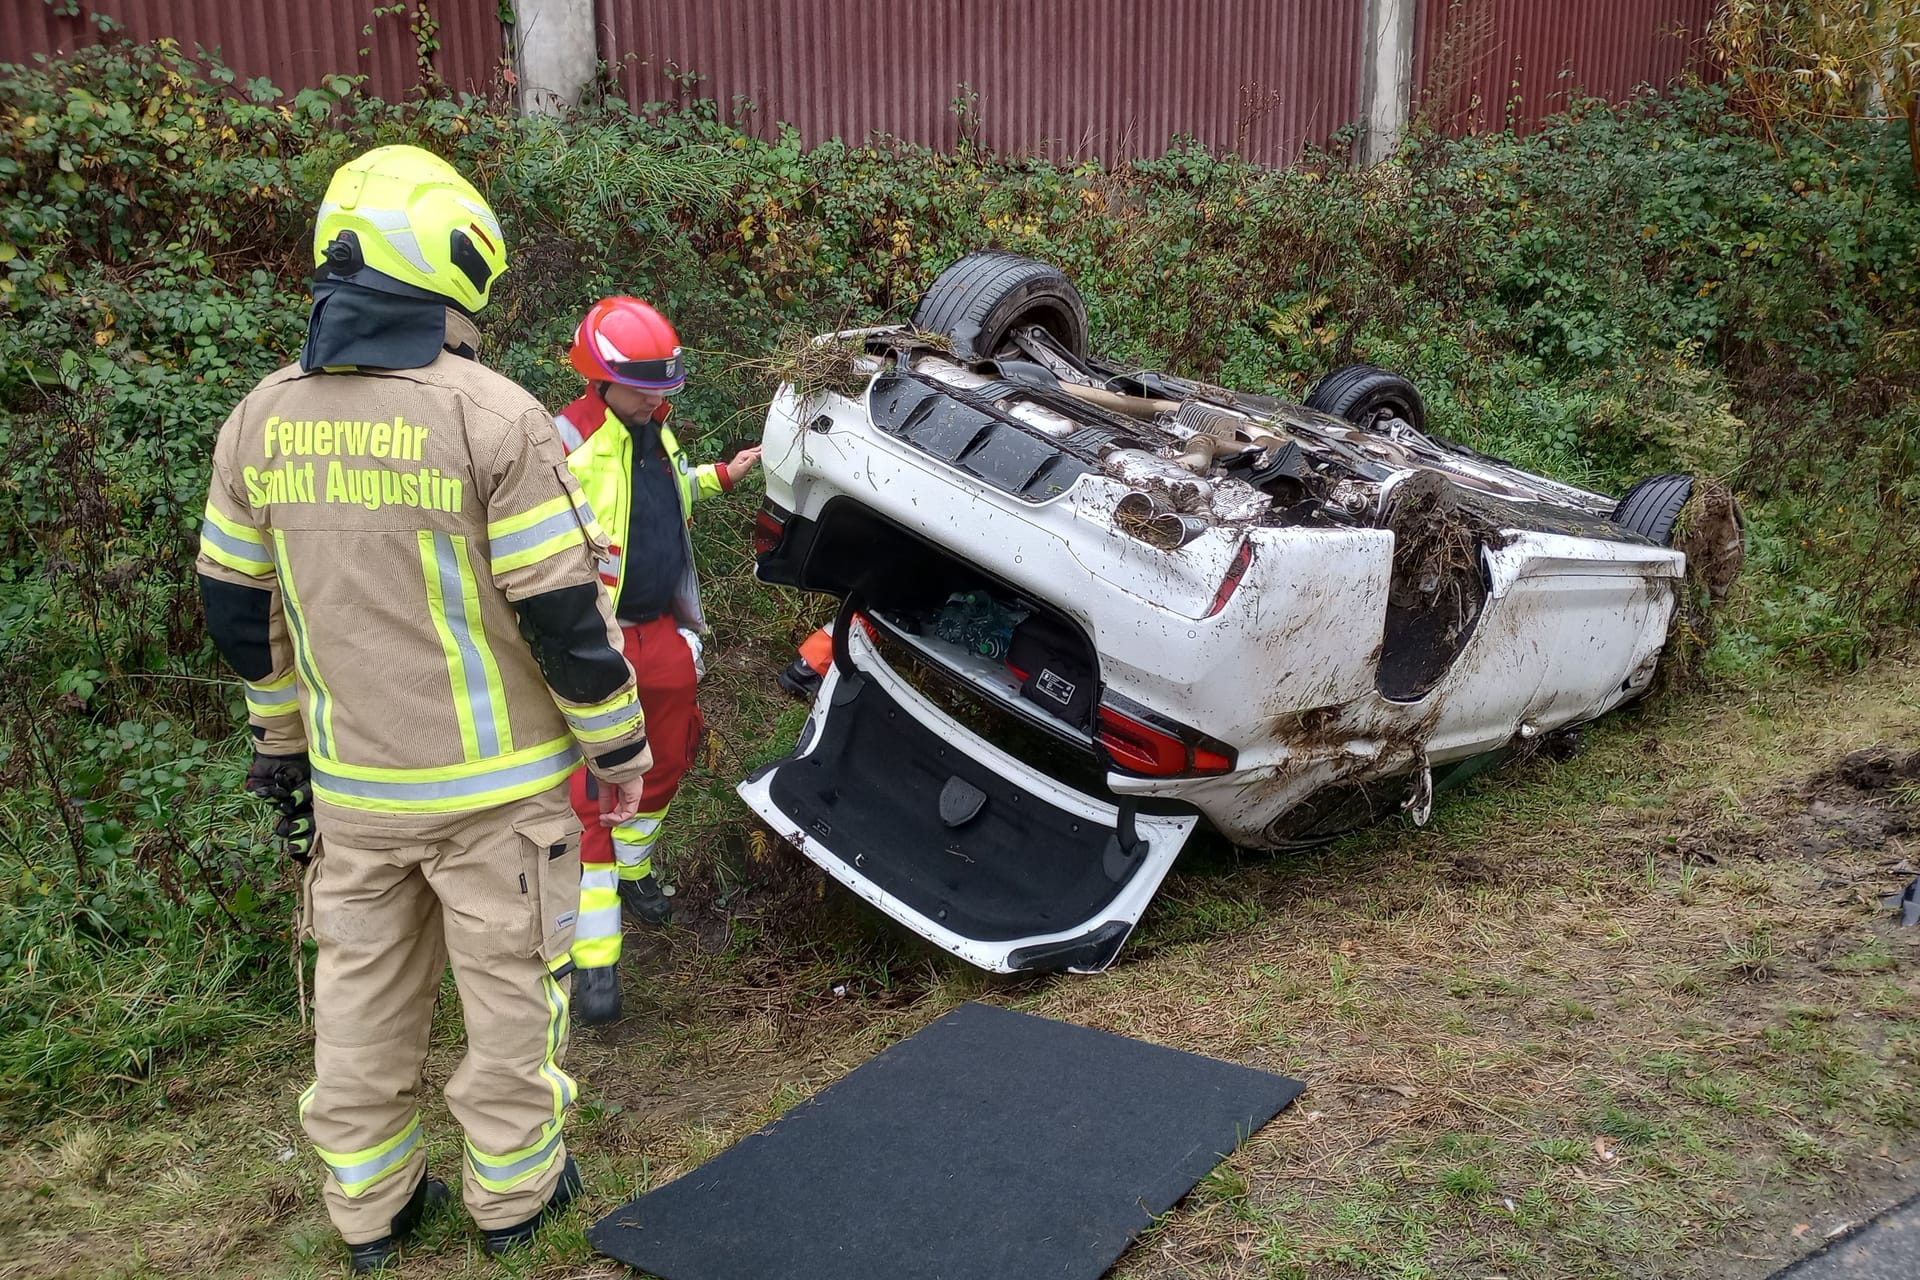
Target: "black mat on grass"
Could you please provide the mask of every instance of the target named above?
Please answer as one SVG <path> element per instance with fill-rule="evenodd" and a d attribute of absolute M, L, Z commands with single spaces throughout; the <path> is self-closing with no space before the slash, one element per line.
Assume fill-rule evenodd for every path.
<path fill-rule="evenodd" d="M 1304 1086 L 1298 1081 L 1089 1029 L 978 1004 L 967 1004 L 946 1015 L 698 1169 L 622 1207 L 588 1230 L 588 1240 L 603 1253 L 667 1280 L 1098 1280 L 1134 1237 L 1186 1194 L 1217 1162 L 1293 1100 Z"/>

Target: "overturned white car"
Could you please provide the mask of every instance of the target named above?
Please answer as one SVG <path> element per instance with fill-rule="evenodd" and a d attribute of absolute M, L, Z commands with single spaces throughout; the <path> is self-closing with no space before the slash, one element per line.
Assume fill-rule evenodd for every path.
<path fill-rule="evenodd" d="M 781 391 L 764 434 L 768 499 L 757 528 L 760 579 L 841 596 L 834 660 L 793 753 L 742 782 L 739 793 L 757 813 L 831 875 L 911 930 L 987 970 L 1101 970 L 1113 960 L 1188 837 L 1203 820 L 1240 845 L 1278 849 L 1321 840 L 1402 809 L 1424 823 L 1434 791 L 1477 772 L 1532 739 L 1601 715 L 1649 688 L 1681 591 L 1685 557 L 1670 545 L 1695 486 L 1690 476 L 1653 476 L 1618 500 L 1542 478 L 1427 434 L 1419 393 L 1394 374 L 1359 365 L 1323 377 L 1303 406 L 1089 357 L 1083 301 L 1058 270 L 1011 254 L 975 253 L 948 268 L 922 299 L 911 325 L 836 336 L 858 378 L 836 390 Z M 1737 566 L 1739 525 L 1728 507 L 1721 551 Z"/>

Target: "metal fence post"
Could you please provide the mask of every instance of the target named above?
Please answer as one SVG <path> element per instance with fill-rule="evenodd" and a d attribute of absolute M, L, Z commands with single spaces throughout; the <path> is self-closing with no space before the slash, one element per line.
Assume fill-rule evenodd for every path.
<path fill-rule="evenodd" d="M 513 5 L 515 34 L 514 46 L 520 108 L 522 115 L 551 114 L 576 104 L 581 90 L 595 77 L 598 61 L 595 0 L 515 0 Z"/>
<path fill-rule="evenodd" d="M 1389 158 L 1396 151 L 1411 116 L 1414 38 L 1419 0 L 1365 0 L 1361 77 L 1361 137 L 1358 153 L 1361 164 L 1371 165 Z"/>

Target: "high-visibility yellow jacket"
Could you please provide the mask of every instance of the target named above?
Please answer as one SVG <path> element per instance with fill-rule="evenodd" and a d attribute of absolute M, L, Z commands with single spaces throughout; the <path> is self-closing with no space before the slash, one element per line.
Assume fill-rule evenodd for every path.
<path fill-rule="evenodd" d="M 244 678 L 256 746 L 271 755 L 308 750 L 322 831 L 331 824 L 408 831 L 562 786 L 581 757 L 607 782 L 634 782 L 651 763 L 635 687 L 595 565 L 607 543 L 567 465 L 549 415 L 513 382 L 448 349 L 422 369 L 305 373 L 295 364 L 266 377 L 237 407 L 220 430 L 196 565 L 202 578 L 244 591 L 241 612 L 266 599 L 251 623 L 215 627 L 216 640 Z M 450 312 L 447 345 L 478 345 L 471 322 Z"/>
<path fill-rule="evenodd" d="M 554 418 L 555 429 L 567 452 L 567 463 L 579 483 L 593 512 L 610 540 L 598 563 L 600 579 L 616 603 L 624 580 L 631 509 L 633 434 L 591 389 Z M 731 491 L 732 483 L 725 468 L 715 464 L 693 465 L 666 422 L 671 406 L 663 403 L 654 418 L 660 425 L 660 439 L 680 495 L 684 529 L 690 524 L 692 507 L 700 499 Z M 685 573 L 670 608 L 679 625 L 701 633 L 706 631 L 694 569 L 690 535 L 683 535 Z"/>

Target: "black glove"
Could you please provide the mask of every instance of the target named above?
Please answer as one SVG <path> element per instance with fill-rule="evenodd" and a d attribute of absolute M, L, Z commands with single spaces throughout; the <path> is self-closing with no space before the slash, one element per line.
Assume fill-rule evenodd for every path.
<path fill-rule="evenodd" d="M 311 806 L 310 767 L 306 753 L 287 756 L 272 756 L 256 752 L 244 784 L 250 794 L 273 803 L 284 812 L 290 807 Z"/>
<path fill-rule="evenodd" d="M 308 755 L 274 756 L 256 753 L 244 785 L 248 792 L 271 803 L 280 815 L 273 832 L 285 843 L 289 855 L 304 867 L 310 859 L 315 827 Z"/>
<path fill-rule="evenodd" d="M 315 830 L 315 825 L 310 797 L 304 806 L 293 809 L 282 809 L 280 817 L 274 828 L 274 834 L 283 841 L 288 854 L 303 867 L 310 863 Z"/>

